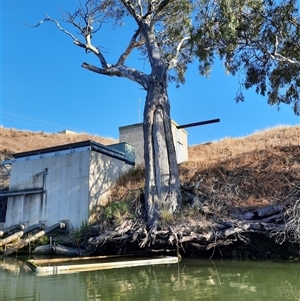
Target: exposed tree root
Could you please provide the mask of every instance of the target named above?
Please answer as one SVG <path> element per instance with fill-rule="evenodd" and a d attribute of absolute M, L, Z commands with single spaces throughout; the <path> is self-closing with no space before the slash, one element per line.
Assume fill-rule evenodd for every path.
<path fill-rule="evenodd" d="M 296 204 L 284 206 L 269 206 L 241 213 L 237 213 L 225 220 L 215 219 L 212 212 L 210 215 L 207 208 L 205 213 L 211 217 L 203 220 L 192 219 L 186 220 L 178 219 L 167 225 L 156 222 L 149 227 L 141 220 L 135 223 L 130 219 L 125 221 L 117 227 L 104 230 L 99 226 L 94 227 L 89 239 L 86 243 L 91 248 L 95 248 L 97 253 L 111 252 L 113 247 L 114 252 L 121 253 L 129 250 L 158 252 L 165 253 L 171 251 L 183 254 L 191 253 L 195 256 L 205 256 L 208 251 L 212 251 L 211 255 L 232 256 L 238 250 L 243 250 L 245 254 L 253 253 L 253 257 L 281 257 L 296 256 L 299 249 L 299 231 L 299 200 Z M 290 245 L 287 252 L 287 244 Z M 268 244 L 264 243 L 268 240 Z"/>

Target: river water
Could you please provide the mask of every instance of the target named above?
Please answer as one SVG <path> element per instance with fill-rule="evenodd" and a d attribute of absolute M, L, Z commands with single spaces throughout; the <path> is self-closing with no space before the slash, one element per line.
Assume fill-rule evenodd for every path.
<path fill-rule="evenodd" d="M 300 301 L 300 262 L 243 261 L 188 259 L 184 259 L 178 264 L 156 266 L 136 267 L 58 275 L 38 276 L 28 269 L 23 260 L 11 258 L 0 260 L 0 301 L 18 300 L 27 301 L 59 301 L 70 300 L 74 301 L 95 300 L 126 301 L 124 300 L 137 301 L 189 300 L 238 301 L 269 300 Z"/>

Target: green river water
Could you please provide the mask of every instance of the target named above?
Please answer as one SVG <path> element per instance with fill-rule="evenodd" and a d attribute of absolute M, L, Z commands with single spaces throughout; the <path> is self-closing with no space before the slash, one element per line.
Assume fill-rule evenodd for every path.
<path fill-rule="evenodd" d="M 38 276 L 28 269 L 24 262 L 19 259 L 7 258 L 0 261 L 0 301 L 18 300 L 27 301 L 57 301 L 70 300 L 75 301 L 96 300 L 129 301 L 164 300 L 208 300 L 221 301 L 286 300 L 300 301 L 300 262 L 246 261 L 211 260 L 193 259 L 184 259 L 178 264 L 124 268 L 60 275 Z"/>

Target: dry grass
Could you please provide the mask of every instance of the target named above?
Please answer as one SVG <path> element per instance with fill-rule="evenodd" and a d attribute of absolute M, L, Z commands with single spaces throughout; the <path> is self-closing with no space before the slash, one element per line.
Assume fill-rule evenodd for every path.
<path fill-rule="evenodd" d="M 224 215 L 226 210 L 245 209 L 259 207 L 296 200 L 300 198 L 300 126 L 282 126 L 265 130 L 243 138 L 228 138 L 218 141 L 189 147 L 189 161 L 179 165 L 181 182 L 183 186 L 192 186 L 201 181 L 199 189 L 194 191 L 202 203 L 209 202 L 210 208 L 214 208 L 216 214 Z M 113 191 L 112 200 L 119 200 L 127 199 L 134 191 L 136 196 L 144 187 L 144 171 L 140 165 L 137 170 L 122 177 Z"/>
<path fill-rule="evenodd" d="M 181 182 L 190 185 L 202 180 L 199 193 L 203 199 L 208 199 L 220 203 L 224 202 L 229 203 L 235 207 L 258 207 L 285 201 L 293 199 L 300 198 L 300 126 L 282 126 L 266 130 L 242 138 L 227 138 L 220 141 L 194 146 L 189 148 L 189 161 L 180 165 Z"/>
<path fill-rule="evenodd" d="M 190 169 L 194 165 L 197 169 L 200 167 L 205 169 L 221 162 L 240 157 L 246 154 L 267 151 L 275 147 L 281 147 L 286 146 L 288 147 L 300 145 L 300 126 L 281 126 L 257 132 L 249 136 L 240 138 L 227 138 L 211 143 L 202 144 L 190 147 L 189 148 L 189 160 L 188 165 Z"/>
<path fill-rule="evenodd" d="M 216 210 L 222 211 L 222 208 L 232 208 L 237 207 L 241 208 L 258 207 L 270 204 L 300 199 L 300 126 L 282 126 L 265 130 L 243 138 L 228 138 L 218 141 L 189 147 L 189 161 L 179 165 L 181 184 L 190 186 L 202 180 L 197 194 L 201 201 L 208 201 L 216 206 Z M 7 158 L 13 153 L 70 143 L 89 139 L 105 144 L 117 143 L 113 139 L 94 136 L 82 133 L 78 134 L 49 134 L 41 132 L 32 132 L 1 128 L 1 139 L 0 149 L 1 159 Z M 144 186 L 144 168 L 139 166 L 134 170 L 132 170 L 118 181 L 117 186 L 112 195 L 114 200 L 137 199 Z"/>
<path fill-rule="evenodd" d="M 117 143 L 117 140 L 110 138 L 105 138 L 85 133 L 67 134 L 49 133 L 41 132 L 21 131 L 14 129 L 8 129 L 1 127 L 0 130 L 0 152 L 9 154 L 10 153 L 16 153 L 26 151 L 33 150 L 61 145 L 76 142 L 87 140 L 93 140 L 102 144 L 106 145 L 110 144 Z"/>

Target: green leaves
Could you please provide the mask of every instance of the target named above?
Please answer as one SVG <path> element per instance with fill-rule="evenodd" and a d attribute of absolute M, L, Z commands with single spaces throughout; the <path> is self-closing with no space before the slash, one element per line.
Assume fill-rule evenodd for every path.
<path fill-rule="evenodd" d="M 214 61 L 215 56 L 219 56 L 224 62 L 226 69 L 234 75 L 238 72 L 244 71 L 245 75 L 242 84 L 245 89 L 254 87 L 257 93 L 268 97 L 268 103 L 277 105 L 283 103 L 292 105 L 295 114 L 300 115 L 299 95 L 300 91 L 300 19 L 297 0 L 285 0 L 281 1 L 261 0 L 200 0 L 196 19 L 197 23 L 194 28 L 193 37 L 195 54 L 199 57 L 199 69 L 201 74 L 206 74 L 209 70 Z M 241 91 L 237 96 L 237 100 L 244 99 Z"/>
<path fill-rule="evenodd" d="M 174 72 L 170 73 L 169 80 L 174 82 L 183 83 L 187 65 L 191 60 L 192 57 L 191 48 L 188 40 L 181 45 L 180 50 L 178 50 L 178 46 L 183 39 L 190 36 L 192 27 L 192 20 L 193 6 L 192 1 L 186 0 L 175 1 L 170 1 L 163 11 L 160 12 L 155 19 L 154 28 L 157 42 L 159 46 L 161 54 L 167 65 L 173 58 L 177 57 L 177 62 L 175 65 Z"/>
<path fill-rule="evenodd" d="M 84 39 L 83 43 L 69 32 L 61 28 L 56 20 L 47 19 L 56 23 L 60 30 L 72 37 L 76 45 L 97 56 L 100 62 L 102 69 L 83 63 L 84 68 L 106 75 L 123 76 L 140 84 L 147 90 L 147 76 L 133 68 L 126 67 L 125 63 L 129 56 L 137 49 L 141 57 L 150 63 L 150 68 L 155 68 L 160 73 L 164 73 L 162 77 L 178 83 L 184 83 L 187 66 L 196 56 L 199 60 L 199 71 L 201 75 L 208 76 L 216 56 L 222 60 L 227 71 L 234 75 L 242 75 L 242 90 L 238 92 L 237 100 L 243 99 L 243 89 L 255 88 L 256 92 L 267 97 L 269 103 L 279 105 L 283 103 L 289 104 L 293 107 L 295 114 L 300 115 L 299 97 L 300 93 L 300 25 L 299 0 L 160 0 L 156 1 L 148 0 L 88 0 L 73 13 L 67 13 L 67 22 L 71 23 Z M 106 26 L 101 26 L 109 22 L 114 26 L 123 25 L 128 16 L 137 24 L 135 28 L 127 47 L 120 52 L 120 56 L 116 63 L 108 63 L 101 48 L 93 45 L 95 35 Z"/>

